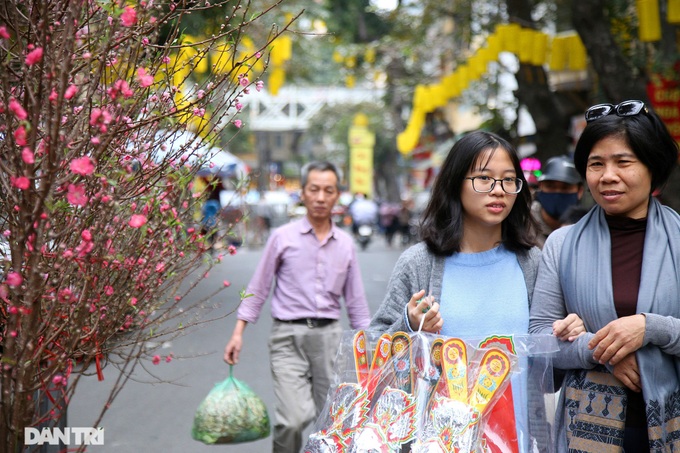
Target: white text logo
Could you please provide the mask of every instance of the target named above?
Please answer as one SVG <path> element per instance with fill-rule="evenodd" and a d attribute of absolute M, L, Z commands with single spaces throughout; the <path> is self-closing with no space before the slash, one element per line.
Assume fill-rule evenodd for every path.
<path fill-rule="evenodd" d="M 63 429 L 55 427 L 50 429 L 46 427 L 41 429 L 27 427 L 24 431 L 25 440 L 24 441 L 25 445 L 59 445 L 60 442 L 65 445 L 104 445 L 104 432 L 103 428 L 94 428 L 86 427 L 82 428 L 76 427 L 71 428 L 67 427 Z"/>

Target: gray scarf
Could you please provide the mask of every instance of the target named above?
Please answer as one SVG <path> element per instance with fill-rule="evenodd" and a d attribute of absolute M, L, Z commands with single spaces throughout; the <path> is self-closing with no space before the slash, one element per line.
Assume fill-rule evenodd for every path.
<path fill-rule="evenodd" d="M 613 301 L 611 265 L 611 238 L 604 211 L 598 206 L 592 210 L 567 234 L 561 254 L 560 275 L 567 311 L 579 313 L 584 322 L 588 332 L 595 332 L 617 318 Z M 637 308 L 637 313 L 651 313 L 680 318 L 680 215 L 652 198 L 649 207 Z M 668 451 L 669 445 L 680 437 L 680 357 L 668 355 L 655 345 L 648 344 L 636 352 L 646 409 L 651 451 Z"/>

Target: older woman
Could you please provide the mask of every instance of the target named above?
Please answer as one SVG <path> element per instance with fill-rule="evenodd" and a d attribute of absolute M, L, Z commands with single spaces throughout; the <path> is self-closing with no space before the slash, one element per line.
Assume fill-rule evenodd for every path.
<path fill-rule="evenodd" d="M 597 205 L 577 223 L 555 231 L 547 238 L 539 268 L 530 318 L 530 333 L 552 332 L 552 323 L 575 312 L 583 321 L 588 332 L 572 342 L 562 342 L 553 365 L 567 371 L 556 418 L 557 451 L 609 452 L 676 451 L 680 444 L 680 215 L 652 198 L 652 192 L 663 187 L 678 159 L 678 146 L 656 114 L 640 101 L 630 100 L 616 105 L 602 104 L 591 107 L 586 113 L 587 124 L 576 146 L 574 160 L 577 169 L 585 180 Z"/>

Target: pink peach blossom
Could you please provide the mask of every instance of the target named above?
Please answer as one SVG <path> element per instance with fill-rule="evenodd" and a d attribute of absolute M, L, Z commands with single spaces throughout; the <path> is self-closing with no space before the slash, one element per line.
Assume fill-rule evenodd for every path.
<path fill-rule="evenodd" d="M 16 272 L 9 272 L 7 275 L 6 279 L 7 283 L 10 287 L 16 287 L 21 285 L 23 281 L 23 278 L 20 273 Z"/>
<path fill-rule="evenodd" d="M 10 37 L 10 36 L 7 30 L 6 26 L 2 25 L 4 26 L 0 26 L 0 38 L 5 39 L 9 39 Z"/>
<path fill-rule="evenodd" d="M 128 225 L 134 228 L 139 228 L 143 226 L 143 225 L 147 223 L 147 219 L 144 215 L 134 214 L 134 216 L 133 214 L 128 222 Z"/>
<path fill-rule="evenodd" d="M 70 99 L 76 94 L 78 89 L 77 86 L 73 85 L 70 85 L 66 90 L 64 96 L 65 99 Z"/>
<path fill-rule="evenodd" d="M 238 119 L 237 119 L 233 121 L 234 126 L 237 128 L 241 128 L 243 123 L 242 124 L 242 120 Z"/>
<path fill-rule="evenodd" d="M 10 99 L 8 107 L 17 118 L 17 119 L 22 120 L 26 120 L 27 118 L 27 113 L 26 111 L 16 99 L 12 98 L 13 99 Z"/>
<path fill-rule="evenodd" d="M 138 68 L 137 73 L 138 83 L 139 81 L 140 86 L 144 88 L 149 86 L 152 85 L 154 80 L 152 75 L 151 75 L 147 73 L 145 68 L 141 67 L 143 68 Z"/>
<path fill-rule="evenodd" d="M 154 355 L 152 359 L 152 363 L 155 365 L 158 365 L 160 363 L 161 359 L 162 358 L 158 355 Z"/>
<path fill-rule="evenodd" d="M 28 53 L 25 59 L 25 63 L 29 66 L 31 66 L 38 63 L 42 60 L 43 54 L 43 48 L 41 47 L 37 47 Z"/>
<path fill-rule="evenodd" d="M 85 186 L 81 185 L 69 184 L 68 187 L 67 199 L 70 204 L 78 206 L 85 206 L 89 200 L 85 193 Z"/>
<path fill-rule="evenodd" d="M 87 156 L 83 156 L 75 159 L 70 162 L 70 169 L 73 173 L 86 176 L 92 174 L 95 168 L 93 161 Z"/>
<path fill-rule="evenodd" d="M 27 164 L 31 164 L 35 163 L 35 161 L 34 154 L 30 148 L 26 147 L 24 147 L 21 153 L 23 162 Z"/>
<path fill-rule="evenodd" d="M 11 176 L 10 179 L 12 186 L 17 188 L 21 190 L 27 190 L 30 186 L 30 182 L 28 178 L 24 176 L 17 177 Z"/>
<path fill-rule="evenodd" d="M 124 27 L 132 27 L 136 23 L 137 19 L 137 14 L 133 6 L 127 6 L 121 15 L 121 21 Z"/>

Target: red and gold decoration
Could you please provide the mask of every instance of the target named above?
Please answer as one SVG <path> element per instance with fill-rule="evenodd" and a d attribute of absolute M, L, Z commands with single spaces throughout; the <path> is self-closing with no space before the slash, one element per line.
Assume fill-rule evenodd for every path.
<path fill-rule="evenodd" d="M 470 453 L 480 451 L 485 442 L 482 435 L 488 415 L 499 396 L 508 388 L 510 375 L 519 360 L 501 341 L 487 347 L 474 347 L 459 338 L 445 338 L 405 332 L 385 333 L 375 340 L 373 348 L 368 348 L 368 333 L 360 330 L 351 338 L 355 372 L 348 375 L 357 382 L 340 382 L 329 393 L 327 413 L 323 414 L 315 426 L 319 429 L 310 436 L 304 451 L 308 453 L 343 453 L 367 451 L 386 453 L 399 453 L 408 445 L 412 453 L 439 452 Z M 373 355 L 369 361 L 369 350 Z"/>

